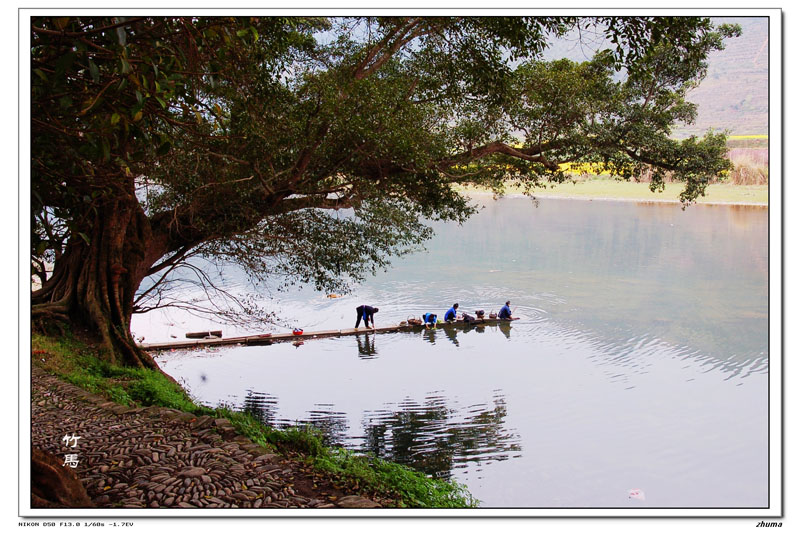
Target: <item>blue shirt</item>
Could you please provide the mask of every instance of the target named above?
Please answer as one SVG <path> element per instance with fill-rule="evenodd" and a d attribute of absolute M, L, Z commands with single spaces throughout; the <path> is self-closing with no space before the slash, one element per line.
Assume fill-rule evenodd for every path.
<path fill-rule="evenodd" d="M 510 319 L 511 317 L 511 310 L 509 306 L 508 305 L 504 305 L 500 310 L 498 317 L 502 319 Z"/>
<path fill-rule="evenodd" d="M 437 315 L 431 313 L 427 313 L 423 315 L 423 321 L 428 324 L 436 324 L 437 319 Z"/>
<path fill-rule="evenodd" d="M 456 311 L 454 307 L 451 307 L 446 313 L 444 316 L 444 321 L 456 320 L 457 316 Z"/>

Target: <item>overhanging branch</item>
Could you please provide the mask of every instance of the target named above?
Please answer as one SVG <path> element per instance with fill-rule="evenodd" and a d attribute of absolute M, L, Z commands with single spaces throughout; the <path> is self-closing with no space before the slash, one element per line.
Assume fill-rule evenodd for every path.
<path fill-rule="evenodd" d="M 521 159 L 532 162 L 540 163 L 550 170 L 554 171 L 558 170 L 558 165 L 550 161 L 541 154 L 539 147 L 520 148 L 515 148 L 501 142 L 493 142 L 488 144 L 463 152 L 436 164 L 436 170 L 443 170 L 457 164 L 468 162 L 479 159 L 498 153 L 504 154 Z M 539 155 L 531 155 L 535 153 Z"/>

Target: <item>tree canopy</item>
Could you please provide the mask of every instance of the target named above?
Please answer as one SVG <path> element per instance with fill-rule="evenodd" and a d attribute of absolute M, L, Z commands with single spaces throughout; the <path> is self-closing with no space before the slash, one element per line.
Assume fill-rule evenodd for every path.
<path fill-rule="evenodd" d="M 237 261 L 255 276 L 308 282 L 323 290 L 345 290 L 351 282 L 388 265 L 390 257 L 416 249 L 431 233 L 419 227 L 422 219 L 464 220 L 474 209 L 453 185 L 477 184 L 499 190 L 514 181 L 528 187 L 565 179 L 563 164 L 593 162 L 626 179 L 645 168 L 653 170 L 652 187 L 660 187 L 666 174 L 687 184 L 681 198 L 688 203 L 702 193 L 709 180 L 728 169 L 723 134 L 677 141 L 669 137 L 674 123 L 692 121 L 696 109 L 683 97 L 705 75 L 706 57 L 739 29 L 692 17 L 374 17 L 332 18 L 310 17 L 68 17 L 31 20 L 32 265 L 43 284 L 33 295 L 33 318 L 63 318 L 96 328 L 112 357 L 120 351 L 129 364 L 153 364 L 132 345 L 129 330 L 131 312 L 146 307 L 139 285 L 150 275 L 157 280 L 194 253 Z M 541 60 L 548 42 L 575 30 L 600 32 L 610 45 L 586 62 Z M 43 271 L 47 261 L 55 262 L 52 275 Z"/>

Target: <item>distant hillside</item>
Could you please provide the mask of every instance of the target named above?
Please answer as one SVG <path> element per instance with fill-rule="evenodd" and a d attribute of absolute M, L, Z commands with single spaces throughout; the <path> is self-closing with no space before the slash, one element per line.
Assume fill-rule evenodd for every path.
<path fill-rule="evenodd" d="M 690 92 L 688 100 L 698 105 L 698 114 L 695 124 L 676 128 L 674 136 L 681 138 L 694 134 L 702 134 L 709 129 L 729 130 L 732 135 L 768 134 L 768 60 L 769 52 L 768 29 L 768 17 L 731 17 L 727 18 L 711 18 L 716 23 L 735 23 L 741 25 L 742 33 L 740 37 L 727 40 L 725 50 L 712 53 L 708 59 L 709 66 L 707 76 L 697 88 Z M 576 34 L 567 38 L 553 41 L 544 56 L 547 61 L 565 57 L 575 61 L 586 61 L 594 54 L 593 50 L 604 47 L 602 40 L 592 38 L 584 33 L 581 40 Z"/>
<path fill-rule="evenodd" d="M 727 41 L 726 49 L 710 54 L 708 74 L 700 86 L 690 93 L 688 99 L 698 105 L 698 116 L 695 125 L 679 129 L 676 134 L 700 134 L 710 128 L 730 130 L 732 135 L 768 134 L 768 88 L 769 72 L 768 67 L 769 51 L 768 18 L 759 18 L 736 18 L 712 19 L 717 23 L 726 22 L 739 24 L 742 28 L 742 36 Z"/>

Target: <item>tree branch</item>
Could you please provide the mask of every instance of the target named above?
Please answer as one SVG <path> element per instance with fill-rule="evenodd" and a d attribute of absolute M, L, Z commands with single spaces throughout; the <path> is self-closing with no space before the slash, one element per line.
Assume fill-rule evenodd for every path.
<path fill-rule="evenodd" d="M 34 26 L 31 26 L 33 32 L 49 35 L 73 37 L 80 37 L 89 34 L 99 33 L 105 31 L 128 25 L 133 25 L 139 22 L 146 20 L 146 17 L 138 17 L 102 27 L 100 28 L 78 32 L 70 32 L 46 29 Z"/>
<path fill-rule="evenodd" d="M 523 149 L 518 149 L 501 142 L 493 142 L 488 144 L 463 152 L 436 164 L 436 169 L 443 169 L 462 162 L 466 162 L 482 158 L 497 153 L 501 153 L 529 161 L 543 164 L 547 168 L 554 171 L 558 169 L 558 165 L 550 161 L 542 155 L 539 147 L 531 147 Z M 536 152 L 540 155 L 531 155 Z"/>
<path fill-rule="evenodd" d="M 365 78 L 377 70 L 391 58 L 402 47 L 417 37 L 424 34 L 421 24 L 423 20 L 422 18 L 416 18 L 409 21 L 401 30 L 386 36 L 389 37 L 395 35 L 399 32 L 400 36 L 383 53 L 378 59 L 368 66 L 368 62 L 372 60 L 382 47 L 389 42 L 385 39 L 371 51 L 359 67 L 354 76 L 357 81 Z"/>

